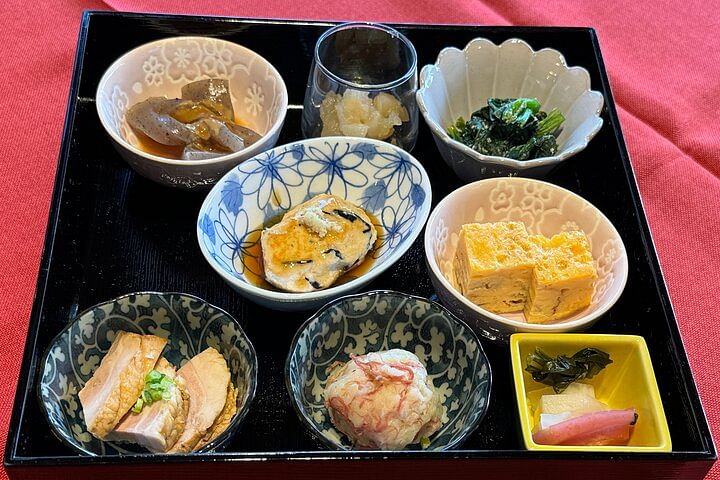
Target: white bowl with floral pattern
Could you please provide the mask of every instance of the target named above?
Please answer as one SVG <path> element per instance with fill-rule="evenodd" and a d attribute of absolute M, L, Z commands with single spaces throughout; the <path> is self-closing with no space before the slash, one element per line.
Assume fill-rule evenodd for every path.
<path fill-rule="evenodd" d="M 230 169 L 244 160 L 273 147 L 277 142 L 287 111 L 288 95 L 285 83 L 274 66 L 258 54 L 240 45 L 220 39 L 205 37 L 172 37 L 145 44 L 126 53 L 109 67 L 99 82 L 96 97 L 96 106 L 101 123 L 109 135 L 116 149 L 132 168 L 145 177 L 165 185 L 187 189 L 208 188 Z M 183 86 L 191 82 L 208 78 L 228 79 L 235 113 L 247 126 L 263 136 L 258 142 L 238 152 L 211 159 L 199 160 L 171 159 L 149 153 L 142 149 L 137 137 L 125 120 L 125 112 L 133 105 L 150 97 L 179 98 Z"/>
<path fill-rule="evenodd" d="M 506 341 L 513 332 L 564 332 L 586 330 L 613 306 L 623 292 L 628 277 L 628 259 L 622 238 L 610 221 L 603 213 L 583 198 L 561 187 L 538 180 L 510 177 L 481 180 L 464 186 L 452 192 L 439 203 L 430 215 L 424 237 L 425 251 L 431 279 L 440 300 L 447 308 L 464 320 L 480 334 L 492 340 Z M 581 230 L 587 235 L 598 274 L 590 306 L 575 315 L 555 323 L 533 324 L 526 322 L 522 312 L 497 314 L 477 306 L 462 295 L 457 285 L 453 268 L 453 262 L 462 225 L 469 223 L 501 222 L 502 221 L 522 221 L 530 233 L 551 236 L 565 230 Z"/>
<path fill-rule="evenodd" d="M 569 67 L 561 53 L 556 50 L 547 48 L 535 51 L 525 41 L 514 38 L 497 45 L 483 37 L 471 40 L 462 50 L 453 47 L 442 49 L 434 64 L 423 66 L 420 75 L 420 87 L 416 95 L 419 109 L 431 130 L 436 144 L 444 160 L 462 180 L 469 181 L 498 176 L 521 176 L 540 177 L 546 175 L 556 165 L 583 150 L 603 125 L 601 115 L 604 99 L 602 93 L 590 89 L 590 74 L 582 67 Z M 542 110 L 548 112 L 556 107 L 566 118 L 557 139 L 559 150 L 554 156 L 522 161 L 504 157 L 484 155 L 450 137 L 446 129 L 460 117 L 469 119 L 473 112 L 485 106 L 489 98 L 513 98 L 532 97 L 540 101 Z"/>

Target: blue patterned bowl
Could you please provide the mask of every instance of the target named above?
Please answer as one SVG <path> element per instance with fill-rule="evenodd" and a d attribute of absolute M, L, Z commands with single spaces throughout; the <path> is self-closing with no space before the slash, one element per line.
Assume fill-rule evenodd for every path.
<path fill-rule="evenodd" d="M 91 455 L 117 455 L 147 452 L 139 446 L 100 441 L 87 432 L 78 393 L 97 368 L 119 330 L 158 335 L 169 340 L 163 355 L 174 365 L 179 366 L 207 347 L 214 347 L 222 354 L 228 363 L 234 385 L 238 387 L 237 412 L 226 431 L 214 441 L 204 447 L 200 452 L 211 451 L 221 446 L 237 432 L 254 397 L 257 381 L 257 358 L 253 347 L 238 322 L 226 312 L 196 297 L 187 294 L 143 292 L 126 295 L 90 308 L 77 316 L 51 343 L 42 361 L 42 373 L 39 392 L 41 406 L 53 431 L 62 441 L 82 454 Z"/>
<path fill-rule="evenodd" d="M 458 446 L 478 425 L 484 416 L 488 406 L 491 386 L 491 369 L 479 340 L 470 328 L 440 305 L 426 299 L 392 291 L 373 291 L 366 293 L 347 296 L 327 305 L 309 319 L 298 331 L 293 340 L 286 364 L 286 385 L 299 417 L 328 448 L 350 450 L 350 442 L 334 428 L 323 402 L 323 393 L 331 365 L 335 362 L 348 362 L 352 353 L 358 355 L 395 348 L 405 349 L 415 354 L 427 368 L 428 374 L 441 395 L 443 404 L 442 426 L 431 438 L 426 450 L 446 450 Z"/>
<path fill-rule="evenodd" d="M 278 147 L 244 162 L 226 174 L 209 193 L 198 213 L 197 234 L 201 250 L 206 259 L 227 283 L 248 299 L 267 307 L 280 310 L 308 310 L 318 308 L 334 298 L 353 292 L 369 282 L 399 259 L 418 237 L 428 217 L 431 203 L 431 188 L 426 172 L 420 163 L 405 151 L 385 142 L 345 137 L 325 137 L 306 140 Z M 261 287 L 253 279 L 262 277 L 258 265 L 260 233 L 264 227 L 293 207 L 321 193 L 330 193 L 356 204 L 370 213 L 378 230 L 378 241 L 372 254 L 373 262 L 369 270 L 351 281 L 319 291 L 306 293 L 289 293 Z"/>

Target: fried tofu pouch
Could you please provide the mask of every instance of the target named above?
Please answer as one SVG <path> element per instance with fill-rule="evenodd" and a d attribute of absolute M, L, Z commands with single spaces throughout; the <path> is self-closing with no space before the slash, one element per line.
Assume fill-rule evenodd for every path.
<path fill-rule="evenodd" d="M 261 243 L 264 274 L 267 281 L 280 289 L 291 292 L 310 292 L 330 287 L 340 276 L 358 266 L 371 250 L 377 238 L 377 231 L 365 211 L 349 202 L 333 195 L 321 194 L 287 212 L 279 223 L 263 231 L 261 235 Z"/>

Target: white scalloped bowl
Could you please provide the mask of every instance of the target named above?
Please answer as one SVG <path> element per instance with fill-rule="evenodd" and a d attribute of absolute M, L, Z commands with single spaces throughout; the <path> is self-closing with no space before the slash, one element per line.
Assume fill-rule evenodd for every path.
<path fill-rule="evenodd" d="M 287 88 L 278 71 L 265 59 L 253 51 L 234 43 L 211 37 L 171 37 L 142 45 L 124 54 L 109 67 L 99 82 L 96 97 L 96 107 L 102 125 L 109 135 L 115 148 L 134 170 L 145 177 L 167 186 L 185 189 L 206 189 L 237 164 L 275 146 L 285 119 L 288 102 Z M 223 78 L 229 81 L 231 97 L 236 116 L 244 121 L 246 125 L 262 135 L 258 142 L 238 152 L 206 160 L 185 160 L 164 158 L 142 150 L 136 136 L 125 120 L 125 112 L 134 104 L 153 96 L 180 97 L 182 85 L 206 78 Z"/>
<path fill-rule="evenodd" d="M 441 51 L 435 64 L 424 66 L 420 74 L 420 88 L 416 95 L 419 108 L 431 130 L 442 157 L 462 180 L 471 181 L 496 176 L 521 176 L 540 177 L 546 174 L 559 163 L 584 149 L 604 123 L 600 115 L 604 101 L 601 92 L 590 90 L 590 74 L 582 67 L 568 67 L 561 53 L 552 49 L 533 50 L 524 40 L 510 39 L 497 46 L 487 39 L 477 38 L 469 42 L 464 49 L 446 48 Z M 472 113 L 486 105 L 488 98 L 504 98 L 533 97 L 540 101 L 542 110 L 547 111 L 557 107 L 566 118 L 558 138 L 559 149 L 556 156 L 523 161 L 502 157 L 484 155 L 449 137 L 445 129 L 461 116 L 468 119 Z"/>
<path fill-rule="evenodd" d="M 521 332 L 550 333 L 580 331 L 588 328 L 613 306 L 623 292 L 628 277 L 628 259 L 622 238 L 607 217 L 589 202 L 574 193 L 550 183 L 532 179 L 510 177 L 480 180 L 464 186 L 452 192 L 437 205 L 431 214 L 425 230 L 424 246 L 431 279 L 441 303 L 485 337 L 492 340 L 507 341 L 511 334 Z M 526 322 L 522 313 L 495 314 L 476 305 L 463 296 L 456 284 L 453 263 L 461 226 L 468 223 L 500 222 L 501 221 L 522 221 L 530 233 L 550 236 L 565 230 L 582 230 L 588 237 L 598 276 L 590 306 L 573 316 L 552 324 L 531 324 Z"/>

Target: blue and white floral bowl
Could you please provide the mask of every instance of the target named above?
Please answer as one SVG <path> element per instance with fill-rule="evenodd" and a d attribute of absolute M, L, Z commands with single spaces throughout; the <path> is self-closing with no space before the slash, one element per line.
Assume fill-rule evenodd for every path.
<path fill-rule="evenodd" d="M 187 294 L 143 292 L 128 294 L 90 308 L 77 316 L 51 343 L 43 358 L 39 396 L 42 409 L 53 431 L 62 441 L 82 454 L 91 455 L 119 455 L 133 453 L 147 453 L 143 448 L 134 445 L 100 441 L 87 432 L 78 393 L 91 376 L 110 347 L 118 331 L 124 330 L 137 333 L 158 335 L 169 341 L 162 355 L 177 368 L 206 348 L 214 347 L 223 355 L 229 366 L 233 383 L 238 388 L 237 413 L 224 433 L 198 451 L 205 452 L 219 448 L 237 432 L 254 398 L 257 382 L 257 358 L 252 345 L 238 322 L 227 313 L 199 298 Z"/>
<path fill-rule="evenodd" d="M 352 448 L 348 440 L 333 427 L 323 397 L 325 384 L 335 362 L 348 362 L 351 354 L 358 355 L 397 348 L 413 352 L 426 367 L 429 377 L 442 396 L 443 409 L 442 424 L 438 432 L 431 436 L 426 450 L 447 450 L 456 447 L 474 431 L 487 411 L 491 387 L 491 374 L 490 365 L 478 339 L 471 329 L 442 306 L 426 299 L 392 291 L 372 291 L 365 293 L 347 296 L 327 305 L 308 320 L 298 331 L 293 339 L 286 363 L 286 384 L 296 410 L 303 423 L 329 448 L 348 450 Z"/>
<path fill-rule="evenodd" d="M 334 298 L 356 291 L 392 265 L 405 253 L 421 232 L 430 211 L 431 189 L 427 174 L 421 164 L 405 151 L 388 143 L 374 140 L 344 137 L 325 137 L 306 140 L 278 147 L 242 163 L 226 174 L 209 193 L 199 212 L 197 234 L 201 250 L 206 259 L 221 277 L 243 296 L 265 307 L 281 310 L 308 310 L 318 308 Z M 323 193 L 333 194 L 362 207 L 376 219 L 375 225 L 378 230 L 378 241 L 372 254 L 373 262 L 368 271 L 351 281 L 319 291 L 306 293 L 286 293 L 259 286 L 252 280 L 262 275 L 257 266 L 260 233 L 264 226 L 295 206 Z"/>

